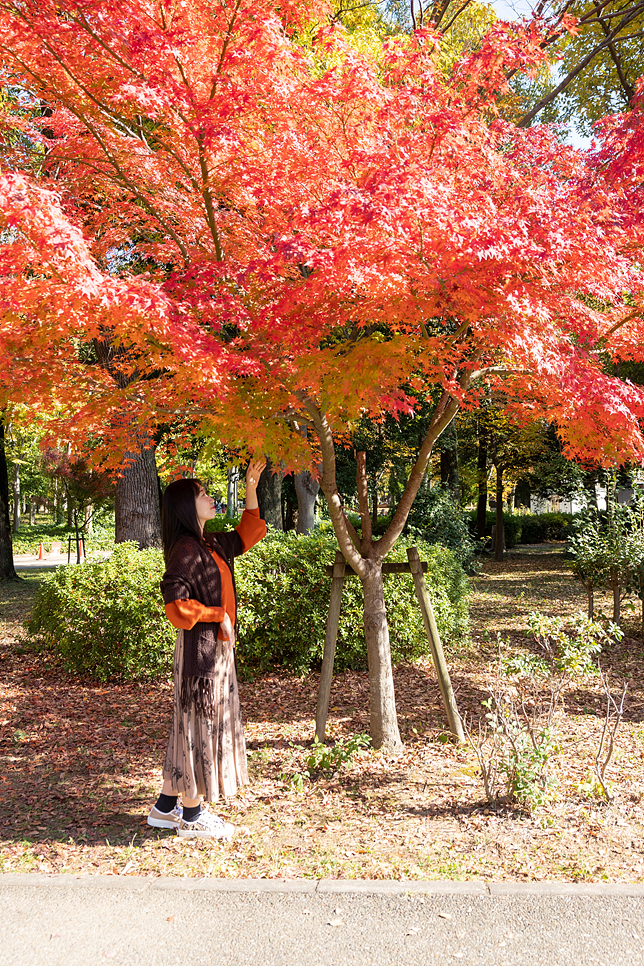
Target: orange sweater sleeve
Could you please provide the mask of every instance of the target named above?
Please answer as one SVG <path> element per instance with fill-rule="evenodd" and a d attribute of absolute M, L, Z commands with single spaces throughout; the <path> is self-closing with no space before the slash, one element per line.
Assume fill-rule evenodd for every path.
<path fill-rule="evenodd" d="M 208 607 L 193 599 L 173 601 L 165 605 L 166 614 L 170 622 L 179 629 L 189 630 L 199 622 L 222 622 L 225 612 L 223 607 Z"/>
<path fill-rule="evenodd" d="M 259 509 L 244 509 L 241 520 L 235 531 L 241 536 L 244 553 L 266 536 L 267 529 L 265 521 L 260 518 Z"/>

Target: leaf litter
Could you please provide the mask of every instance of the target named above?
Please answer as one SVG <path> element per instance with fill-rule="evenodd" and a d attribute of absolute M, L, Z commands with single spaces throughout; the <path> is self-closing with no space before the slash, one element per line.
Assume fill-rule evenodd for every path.
<path fill-rule="evenodd" d="M 315 727 L 317 675 L 298 678 L 276 673 L 240 685 L 249 757 L 250 784 L 235 797 L 212 807 L 237 827 L 232 842 L 189 841 L 148 827 L 144 819 L 159 790 L 172 697 L 171 683 L 99 685 L 65 675 L 50 656 L 25 649 L 21 622 L 31 605 L 35 582 L 0 584 L 0 805 L 0 871 L 155 876 L 493 879 L 644 882 L 644 651 L 635 617 L 623 640 L 602 655 L 603 666 L 629 685 L 627 710 L 608 775 L 615 799 L 609 808 L 595 797 L 588 781 L 602 725 L 602 695 L 598 680 L 582 678 L 565 694 L 565 711 L 558 720 L 559 748 L 554 764 L 559 784 L 554 801 L 533 810 L 491 807 L 485 800 L 473 750 L 450 743 L 435 674 L 429 660 L 395 669 L 397 706 L 405 750 L 398 758 L 362 749 L 334 775 L 294 782 L 293 777 L 303 773 Z M 497 631 L 516 648 L 531 648 L 526 618 L 533 609 L 564 616 L 584 608 L 584 596 L 561 552 L 514 553 L 501 563 L 488 561 L 473 582 L 471 605 L 473 642 L 447 656 L 460 710 L 476 722 L 492 679 Z M 327 738 L 334 741 L 368 731 L 368 674 L 351 670 L 334 678 Z"/>

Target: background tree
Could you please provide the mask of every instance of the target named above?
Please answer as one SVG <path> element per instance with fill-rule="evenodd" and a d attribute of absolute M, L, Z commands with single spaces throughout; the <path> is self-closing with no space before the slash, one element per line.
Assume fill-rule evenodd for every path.
<path fill-rule="evenodd" d="M 5 448 L 5 434 L 4 413 L 0 410 L 0 581 L 17 579 L 13 558 L 12 535 L 12 530 L 9 512 L 9 478 Z"/>
<path fill-rule="evenodd" d="M 96 470 L 89 465 L 86 458 L 71 455 L 66 449 L 60 450 L 49 448 L 43 453 L 43 469 L 53 479 L 60 481 L 66 494 L 67 504 L 71 511 L 77 551 L 77 563 L 81 560 L 80 542 L 90 530 L 93 513 L 114 504 L 114 488 L 109 475 Z"/>

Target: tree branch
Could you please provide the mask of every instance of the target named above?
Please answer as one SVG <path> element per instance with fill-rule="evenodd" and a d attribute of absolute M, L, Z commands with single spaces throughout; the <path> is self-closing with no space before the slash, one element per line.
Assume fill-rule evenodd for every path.
<path fill-rule="evenodd" d="M 314 431 L 318 437 L 322 459 L 322 471 L 320 477 L 320 484 L 326 499 L 340 549 L 348 563 L 361 578 L 367 577 L 367 563 L 357 549 L 360 543 L 356 530 L 351 524 L 343 508 L 336 481 L 335 447 L 331 428 L 325 416 L 306 394 L 297 392 L 296 395 L 309 414 L 314 425 Z"/>
<path fill-rule="evenodd" d="M 527 128 L 533 119 L 564 90 L 568 87 L 573 80 L 583 71 L 602 50 L 606 49 L 615 38 L 619 40 L 633 39 L 629 36 L 617 38 L 618 33 L 637 17 L 637 11 L 641 8 L 634 8 L 630 14 L 623 17 L 619 24 L 613 28 L 606 40 L 596 46 L 567 74 L 556 88 L 534 105 L 531 109 L 516 125 L 521 128 Z"/>
<path fill-rule="evenodd" d="M 369 500 L 368 485 L 366 467 L 366 454 L 363 450 L 356 454 L 357 460 L 357 471 L 356 475 L 358 495 L 362 528 L 362 537 L 361 546 L 362 554 L 365 555 L 372 542 L 372 530 L 371 517 L 369 507 Z"/>
<path fill-rule="evenodd" d="M 395 544 L 403 529 L 427 468 L 434 444 L 438 438 L 451 422 L 459 409 L 460 403 L 454 396 L 444 390 L 434 413 L 428 430 L 400 501 L 387 530 L 383 536 L 375 545 L 379 558 L 383 559 Z M 459 383 L 463 392 L 467 389 L 471 380 L 470 370 L 466 370 L 460 376 Z"/>

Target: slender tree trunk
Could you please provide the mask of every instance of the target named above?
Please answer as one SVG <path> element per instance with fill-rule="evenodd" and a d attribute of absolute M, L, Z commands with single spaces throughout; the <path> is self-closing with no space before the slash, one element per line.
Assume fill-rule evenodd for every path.
<path fill-rule="evenodd" d="M 315 508 L 317 496 L 320 488 L 319 483 L 308 470 L 294 475 L 294 482 L 297 498 L 298 515 L 297 520 L 297 534 L 307 534 L 313 531 L 315 523 Z"/>
<path fill-rule="evenodd" d="M 298 515 L 298 501 L 294 478 L 292 476 L 285 477 L 282 483 L 282 515 L 284 531 L 292 531 L 296 529 Z"/>
<path fill-rule="evenodd" d="M 613 574 L 612 584 L 613 600 L 613 621 L 619 628 L 621 619 L 621 590 L 619 576 L 618 574 Z"/>
<path fill-rule="evenodd" d="M 4 422 L 0 413 L 0 581 L 17 579 L 17 574 L 14 567 L 11 528 L 11 524 L 9 512 L 9 477 L 6 459 L 5 448 Z"/>
<path fill-rule="evenodd" d="M 403 746 L 398 727 L 396 709 L 389 635 L 384 597 L 381 561 L 368 561 L 367 574 L 362 581 L 364 596 L 364 626 L 369 668 L 370 696 L 370 733 L 375 748 L 380 748 L 389 753 L 397 753 L 402 751 Z"/>
<path fill-rule="evenodd" d="M 488 446 L 487 431 L 485 426 L 479 421 L 477 468 L 478 482 L 477 525 L 477 538 L 484 539 L 486 535 L 488 494 L 487 475 Z"/>
<path fill-rule="evenodd" d="M 13 466 L 13 532 L 17 533 L 20 527 L 21 521 L 21 492 L 20 469 L 19 465 L 16 461 Z"/>
<path fill-rule="evenodd" d="M 154 447 L 149 446 L 127 456 L 133 459 L 116 481 L 115 518 L 115 539 L 117 543 L 128 541 L 136 542 L 140 549 L 161 547 L 161 521 L 159 497 L 159 488 Z"/>
<path fill-rule="evenodd" d="M 460 487 L 458 453 L 458 440 L 456 426 L 452 422 L 442 435 L 440 461 L 441 483 L 446 485 L 454 501 L 460 505 Z"/>
<path fill-rule="evenodd" d="M 233 466 L 228 470 L 227 477 L 227 516 L 231 518 L 236 516 L 238 511 L 237 500 L 237 494 L 239 474 L 239 467 Z"/>
<path fill-rule="evenodd" d="M 36 509 L 37 505 L 35 500 L 32 500 L 29 506 L 30 525 L 33 527 L 36 523 Z"/>
<path fill-rule="evenodd" d="M 505 548 L 504 521 L 503 516 L 503 469 L 497 465 L 496 472 L 496 519 L 495 542 L 494 550 L 495 560 L 500 561 L 503 559 L 503 555 Z"/>
<path fill-rule="evenodd" d="M 378 509 L 379 501 L 378 490 L 376 486 L 372 493 L 372 530 L 374 530 L 377 525 L 378 519 Z"/>
<path fill-rule="evenodd" d="M 269 459 L 260 479 L 257 491 L 260 514 L 266 523 L 278 530 L 283 531 L 281 496 L 283 474 L 279 469 L 273 473 L 273 465 Z"/>
<path fill-rule="evenodd" d="M 592 580 L 588 580 L 586 584 L 587 589 L 588 603 L 588 617 L 591 621 L 594 616 L 594 586 Z"/>

